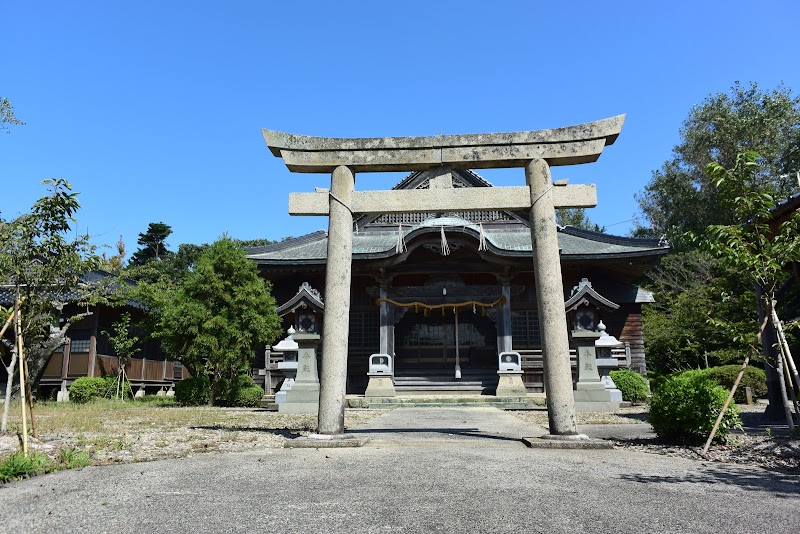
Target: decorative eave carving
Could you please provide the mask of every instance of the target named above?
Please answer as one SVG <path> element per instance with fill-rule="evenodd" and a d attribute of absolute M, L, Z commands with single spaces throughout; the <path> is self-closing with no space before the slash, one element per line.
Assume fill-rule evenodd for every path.
<path fill-rule="evenodd" d="M 276 308 L 276 312 L 282 317 L 299 309 L 305 310 L 310 308 L 313 312 L 322 313 L 325 307 L 320 292 L 312 287 L 308 282 L 303 282 L 294 296 L 285 303 Z"/>
<path fill-rule="evenodd" d="M 570 298 L 565 303 L 565 310 L 572 311 L 583 305 L 593 304 L 599 308 L 611 311 L 616 310 L 621 306 L 604 297 L 595 290 L 587 278 L 583 278 L 572 290 Z"/>

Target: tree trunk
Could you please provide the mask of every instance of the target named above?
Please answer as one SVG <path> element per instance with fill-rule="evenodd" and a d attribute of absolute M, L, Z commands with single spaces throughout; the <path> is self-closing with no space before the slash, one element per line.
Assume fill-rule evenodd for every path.
<path fill-rule="evenodd" d="M 17 356 L 16 351 L 12 352 L 12 357 L 10 365 L 6 368 L 8 372 L 8 381 L 6 386 L 6 390 L 2 420 L 0 424 L 0 431 L 7 432 L 7 427 L 11 398 L 13 384 L 15 365 L 16 367 Z"/>

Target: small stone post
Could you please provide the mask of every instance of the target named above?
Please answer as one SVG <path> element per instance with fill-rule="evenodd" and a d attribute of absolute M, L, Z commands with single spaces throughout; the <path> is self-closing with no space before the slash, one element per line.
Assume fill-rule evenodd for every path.
<path fill-rule="evenodd" d="M 338 166 L 332 173 L 331 186 L 329 196 L 329 223 L 327 253 L 323 345 L 323 353 L 317 433 L 323 435 L 340 435 L 344 433 L 344 418 L 347 366 L 352 260 L 352 229 L 353 219 L 351 208 L 354 189 L 354 174 L 347 166 Z"/>
<path fill-rule="evenodd" d="M 549 166 L 544 159 L 532 159 L 525 166 L 526 181 L 530 189 L 531 198 L 530 223 L 535 280 L 543 353 L 544 381 L 549 420 L 550 435 L 576 435 L 577 429 L 570 363 L 569 345 L 563 288 L 552 191 L 553 186 Z"/>

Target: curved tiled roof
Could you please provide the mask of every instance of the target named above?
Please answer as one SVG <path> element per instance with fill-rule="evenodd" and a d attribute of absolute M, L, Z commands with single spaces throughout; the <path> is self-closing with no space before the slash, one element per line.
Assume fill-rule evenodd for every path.
<path fill-rule="evenodd" d="M 558 229 L 558 238 L 562 259 L 580 259 L 648 256 L 665 254 L 669 248 L 658 244 L 658 240 L 645 240 L 614 236 L 568 227 Z M 327 256 L 327 234 L 321 231 L 298 238 L 287 240 L 274 246 L 260 247 L 245 250 L 249 259 L 262 264 L 278 264 L 290 262 L 313 263 L 324 263 Z M 483 228 L 489 250 L 500 256 L 528 256 L 532 251 L 530 230 L 526 227 L 516 228 Z M 396 255 L 397 232 L 354 232 L 353 239 L 353 259 L 384 258 Z M 460 234 L 479 240 L 480 227 L 463 219 L 455 217 L 443 217 L 428 220 L 419 225 L 403 227 L 403 235 L 406 243 L 426 234 L 438 234 L 443 227 L 447 235 Z"/>

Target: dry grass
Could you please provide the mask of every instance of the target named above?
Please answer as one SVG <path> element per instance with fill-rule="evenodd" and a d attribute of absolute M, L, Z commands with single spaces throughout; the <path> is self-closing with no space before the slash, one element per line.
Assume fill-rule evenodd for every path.
<path fill-rule="evenodd" d="M 88 404 L 60 403 L 37 403 L 36 410 L 40 441 L 34 445 L 53 455 L 65 448 L 73 448 L 90 453 L 93 463 L 130 462 L 185 456 L 198 452 L 221 450 L 230 451 L 282 447 L 285 439 L 308 433 L 315 429 L 317 421 L 316 415 L 294 414 L 281 414 L 258 409 L 207 407 L 177 407 L 169 399 L 153 397 L 142 401 L 126 401 L 102 400 Z M 10 432 L 0 444 L 0 458 L 10 453 L 17 447 L 15 434 L 21 431 L 20 404 L 12 404 L 9 425 Z M 382 411 L 348 411 L 345 416 L 345 427 L 351 428 L 383 413 Z"/>

